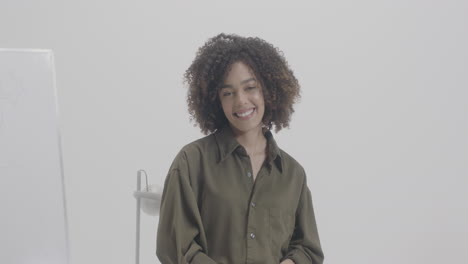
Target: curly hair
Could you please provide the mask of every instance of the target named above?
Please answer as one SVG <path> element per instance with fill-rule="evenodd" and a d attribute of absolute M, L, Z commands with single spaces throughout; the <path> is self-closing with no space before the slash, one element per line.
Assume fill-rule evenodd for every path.
<path fill-rule="evenodd" d="M 218 95 L 218 90 L 234 62 L 242 62 L 249 66 L 261 84 L 265 105 L 265 111 L 262 121 L 263 125 L 270 129 L 275 125 L 275 132 L 289 126 L 291 116 L 294 111 L 293 105 L 300 99 L 300 86 L 281 51 L 269 43 L 257 37 L 242 37 L 235 34 L 226 34 L 222 33 L 209 39 L 203 46 L 198 49 L 196 56 L 192 63 L 183 76 L 184 83 L 188 85 L 187 102 L 191 121 L 195 120 L 203 134 L 211 133 L 226 125 L 228 121 L 223 111 Z"/>

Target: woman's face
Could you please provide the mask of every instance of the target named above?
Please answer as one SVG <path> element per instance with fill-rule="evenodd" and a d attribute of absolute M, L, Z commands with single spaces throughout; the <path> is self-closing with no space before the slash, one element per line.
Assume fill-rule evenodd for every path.
<path fill-rule="evenodd" d="M 228 73 L 218 93 L 224 113 L 236 134 L 243 133 L 262 128 L 262 120 L 265 109 L 262 88 L 259 82 L 249 67 L 241 62 L 235 62 Z"/>

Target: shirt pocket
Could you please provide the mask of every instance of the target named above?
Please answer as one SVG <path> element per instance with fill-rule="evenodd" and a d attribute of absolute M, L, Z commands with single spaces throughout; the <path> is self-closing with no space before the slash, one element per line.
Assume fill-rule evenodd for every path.
<path fill-rule="evenodd" d="M 291 238 L 294 230 L 295 220 L 294 214 L 288 210 L 279 208 L 269 208 L 269 219 L 270 247 L 274 256 L 281 258 L 283 253 L 287 251 L 289 244 Z"/>

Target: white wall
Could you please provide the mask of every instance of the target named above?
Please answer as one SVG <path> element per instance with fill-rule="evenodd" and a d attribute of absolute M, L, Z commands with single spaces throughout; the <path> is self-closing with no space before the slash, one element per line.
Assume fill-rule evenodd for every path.
<path fill-rule="evenodd" d="M 179 1 L 43 1 L 3 0 L 0 4 L 0 48 L 49 48 L 54 50 L 56 61 L 71 246 L 72 264 L 114 263 L 127 264 L 134 261 L 135 202 L 132 196 L 137 169 L 147 169 L 151 183 L 162 183 L 171 161 L 181 146 L 203 135 L 188 122 L 182 75 L 194 57 L 196 50 L 210 37 L 222 32 L 261 37 L 283 50 L 302 86 L 302 101 L 297 106 L 290 129 L 275 135 L 280 145 L 304 165 L 309 176 L 321 239 L 327 263 L 467 263 L 468 209 L 466 187 L 468 183 L 468 73 L 468 2 L 455 0 L 441 1 L 317 1 L 309 3 L 288 4 L 284 1 L 201 1 L 186 3 Z M 154 253 L 157 218 L 143 216 L 142 263 L 158 263 Z"/>

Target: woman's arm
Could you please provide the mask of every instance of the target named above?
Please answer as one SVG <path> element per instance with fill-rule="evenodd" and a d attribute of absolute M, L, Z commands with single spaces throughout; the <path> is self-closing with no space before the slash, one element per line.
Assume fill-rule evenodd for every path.
<path fill-rule="evenodd" d="M 181 152 L 176 158 L 165 181 L 161 204 L 160 214 L 157 235 L 157 243 L 156 254 L 162 264 L 183 264 L 187 263 L 198 264 L 215 264 L 217 263 L 208 257 L 205 251 L 207 245 L 202 223 L 196 200 L 195 195 L 188 179 L 188 174 L 185 153 Z"/>
<path fill-rule="evenodd" d="M 323 252 L 320 243 L 319 238 L 312 201 L 311 194 L 307 184 L 307 179 L 304 171 L 304 178 L 298 207 L 296 213 L 296 220 L 294 232 L 289 245 L 289 252 L 281 260 L 291 259 L 296 264 L 303 264 L 307 263 L 318 264 L 322 264 L 324 259 Z"/>

